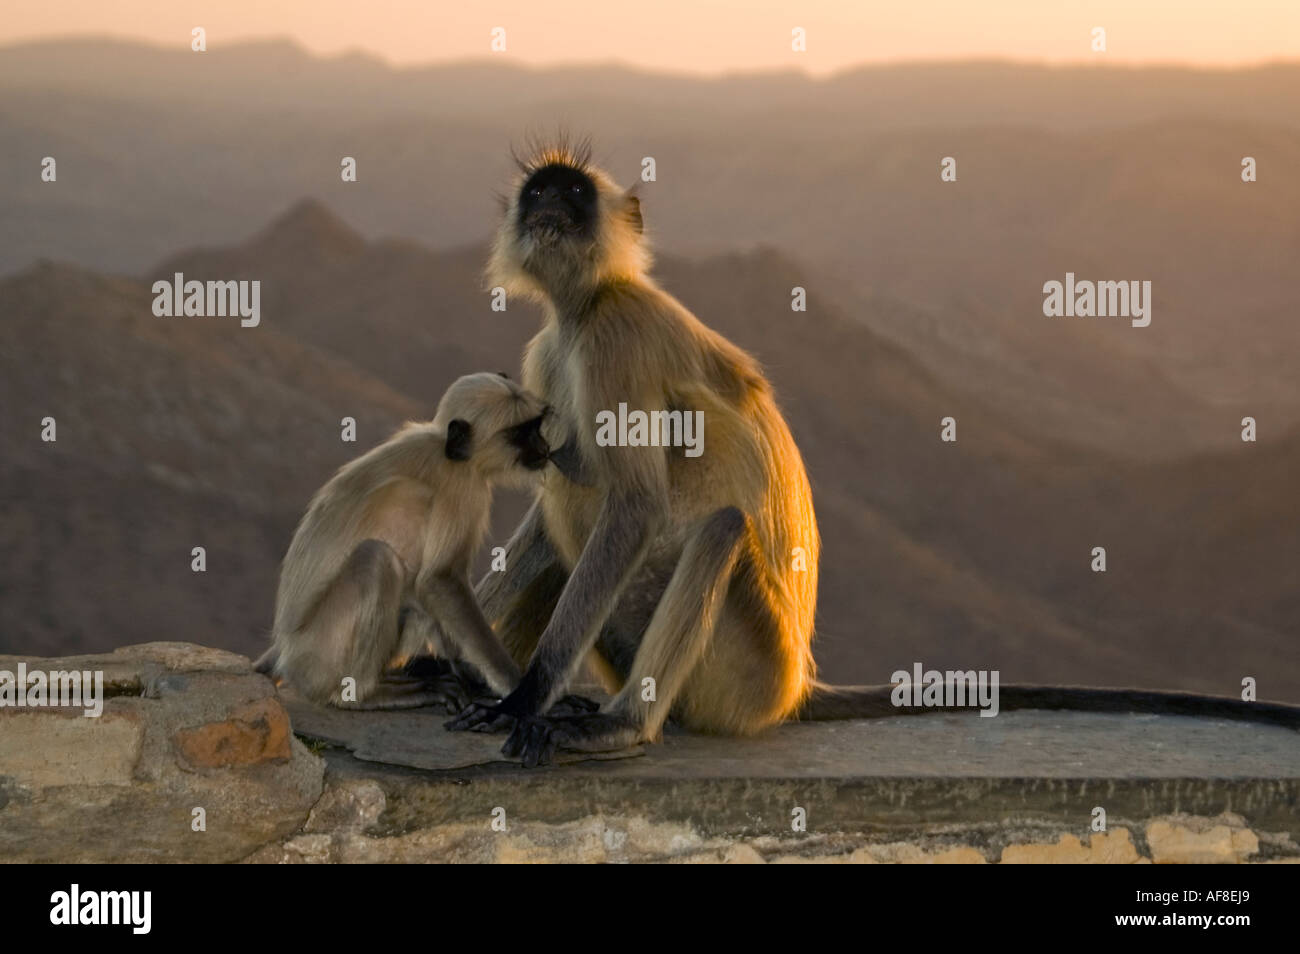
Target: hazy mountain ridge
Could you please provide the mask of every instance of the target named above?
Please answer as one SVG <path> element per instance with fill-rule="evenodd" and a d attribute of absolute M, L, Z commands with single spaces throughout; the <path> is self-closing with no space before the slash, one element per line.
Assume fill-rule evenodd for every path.
<path fill-rule="evenodd" d="M 481 275 L 486 256 L 481 246 L 436 254 L 407 239 L 369 242 L 315 199 L 298 202 L 268 227 L 241 244 L 222 249 L 196 249 L 170 257 L 145 272 L 146 281 L 171 280 L 176 271 L 198 279 L 227 276 L 262 280 L 263 309 L 274 318 L 277 329 L 346 359 L 382 379 L 426 408 L 429 415 L 446 385 L 455 376 L 492 365 L 501 355 L 517 356 L 534 327 L 518 317 L 518 310 L 503 314 L 490 312 Z"/>
<path fill-rule="evenodd" d="M 396 67 L 363 52 L 318 57 L 288 38 L 226 43 L 213 36 L 205 53 L 192 53 L 186 36 L 170 47 L 106 37 L 86 36 L 50 39 L 0 47 L 0 82 L 22 90 L 97 90 L 100 95 L 163 102 L 217 103 L 235 100 L 264 109 L 289 103 L 327 110 L 376 109 L 390 114 L 406 111 L 477 115 L 479 103 L 505 109 L 580 101 L 647 109 L 690 93 L 704 106 L 740 113 L 774 110 L 796 116 L 812 112 L 835 113 L 852 104 L 862 124 L 899 123 L 898 104 L 920 99 L 929 105 L 904 124 L 921 126 L 1014 121 L 1068 128 L 1135 123 L 1173 114 L 1268 120 L 1300 115 L 1300 64 L 1286 61 L 1233 70 L 1164 66 L 1049 65 L 999 60 L 864 65 L 816 78 L 795 69 L 706 76 L 661 73 L 616 63 L 535 68 L 501 56 L 422 66 Z M 1082 87 L 1089 95 L 1066 115 L 1058 103 Z M 160 72 L 174 81 L 158 83 Z"/>
<path fill-rule="evenodd" d="M 271 328 L 241 329 L 236 318 L 157 318 L 152 313 L 153 294 L 139 281 L 100 276 L 76 267 L 46 263 L 0 283 L 0 340 L 6 368 L 0 387 L 5 406 L 27 412 L 5 417 L 6 459 L 35 465 L 50 451 L 73 454 L 95 466 L 134 475 L 145 460 L 164 471 L 188 475 L 196 487 L 255 503 L 295 485 L 293 456 L 301 455 L 304 432 L 326 432 L 337 441 L 341 416 L 354 415 L 361 426 L 375 427 L 417 412 L 420 407 L 381 382 L 359 373 L 347 360 L 327 354 Z M 31 440 L 30 422 L 48 415 L 58 420 L 59 440 L 53 445 Z M 252 480 L 240 459 L 229 454 L 234 441 L 264 462 Z M 335 456 L 339 464 L 347 459 L 349 448 L 341 446 Z"/>
<path fill-rule="evenodd" d="M 1291 381 L 1300 357 L 1300 331 L 1292 320 L 1294 265 L 1300 254 L 1300 151 L 1300 65 L 1283 64 L 1247 70 L 1052 68 L 1006 62 L 869 67 L 818 80 L 793 72 L 704 79 L 606 67 L 530 70 L 503 59 L 400 70 L 365 57 L 317 58 L 286 42 L 211 47 L 208 53 L 82 39 L 0 49 L 0 165 L 28 172 L 0 178 L 0 213 L 15 226 L 0 236 L 0 272 L 46 256 L 134 274 L 190 245 L 227 249 L 308 193 L 337 210 L 365 236 L 406 235 L 440 250 L 460 251 L 486 239 L 497 213 L 492 196 L 510 177 L 508 144 L 563 123 L 596 136 L 597 156 L 625 184 L 637 179 L 644 156 L 656 158 L 658 181 L 638 184 L 655 243 L 680 257 L 769 244 L 798 264 L 797 283 L 894 342 L 959 391 L 977 392 L 1015 427 L 1137 458 L 1231 449 L 1238 420 L 1250 414 L 1275 431 L 1300 425 L 1300 396 Z M 1043 318 L 1041 285 L 1069 272 L 1090 280 L 1150 280 L 1154 302 L 1152 326 L 1134 330 L 1122 320 Z M 39 163 L 48 154 L 60 162 L 57 183 L 40 182 Z M 1239 163 L 1248 154 L 1259 160 L 1259 182 L 1242 183 Z M 939 182 L 939 158 L 958 160 L 958 181 Z M 357 158 L 358 182 L 340 181 L 339 160 Z M 394 372 L 407 383 L 419 372 L 407 365 Z"/>
<path fill-rule="evenodd" d="M 234 247 L 181 252 L 135 280 L 103 278 L 60 266 L 44 266 L 0 282 L 3 397 L 24 431 L 0 430 L 6 462 L 2 538 L 17 557 L 0 608 L 5 648 L 27 650 L 104 647 L 165 633 L 256 652 L 270 616 L 277 562 L 307 498 L 338 464 L 381 439 L 403 416 L 426 415 L 451 377 L 470 370 L 516 370 L 522 345 L 537 327 L 537 309 L 513 304 L 505 313 L 491 312 L 481 279 L 484 248 L 438 253 L 408 241 L 369 242 L 318 202 L 309 200 Z M 1165 465 L 1139 465 L 1021 428 L 982 399 L 934 375 L 907 352 L 813 295 L 808 313 L 790 312 L 789 289 L 803 271 L 774 248 L 690 262 L 665 255 L 657 272 L 665 286 L 711 325 L 757 355 L 768 369 L 810 470 L 825 544 L 817 655 L 831 680 L 879 682 L 916 659 L 940 667 L 1001 668 L 1005 680 L 1124 683 L 1230 691 L 1239 674 L 1266 674 L 1265 697 L 1300 698 L 1300 665 L 1294 663 L 1297 501 L 1288 489 L 1300 457 L 1300 434 Z M 261 278 L 263 325 L 246 330 L 230 319 L 160 319 L 151 315 L 149 283 L 179 270 L 191 278 Z M 60 419 L 59 444 L 40 444 L 36 423 L 48 412 Z M 1092 545 L 1107 546 L 1111 571 L 1095 575 L 1087 568 Z M 348 413 L 359 420 L 357 445 L 339 442 L 339 418 Z M 209 573 L 191 574 L 188 553 L 193 545 L 208 546 Z M 92 618 L 70 602 L 91 596 L 116 608 Z M 81 531 L 97 541 L 75 558 L 59 548 Z M 958 443 L 939 441 L 940 417 L 958 419 Z M 508 500 L 494 522 L 499 542 L 518 508 Z"/>

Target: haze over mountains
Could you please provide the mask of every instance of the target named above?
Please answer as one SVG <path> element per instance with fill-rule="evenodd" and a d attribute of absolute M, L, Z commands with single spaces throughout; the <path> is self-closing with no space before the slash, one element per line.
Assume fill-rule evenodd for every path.
<path fill-rule="evenodd" d="M 940 377 L 980 391 L 1000 412 L 1038 429 L 1135 457 L 1228 448 L 1241 416 L 1254 416 L 1276 432 L 1300 423 L 1300 402 L 1289 373 L 1300 363 L 1300 332 L 1292 319 L 1294 267 L 1300 256 L 1300 65 L 1284 64 L 1243 71 L 1052 68 L 1002 62 L 870 67 L 817 81 L 792 72 L 703 80 L 609 67 L 532 71 L 498 60 L 399 70 L 364 56 L 316 59 L 286 41 L 214 47 L 204 54 L 91 38 L 0 48 L 0 165 L 14 171 L 0 180 L 0 275 L 47 256 L 132 275 L 181 248 L 235 242 L 306 195 L 318 196 L 368 237 L 409 236 L 444 250 L 484 241 L 495 217 L 492 195 L 509 181 L 509 145 L 562 124 L 595 135 L 598 157 L 625 184 L 640 179 L 643 156 L 655 157 L 657 180 L 639 186 L 658 246 L 684 256 L 771 244 L 796 262 L 808 292 L 903 345 Z M 1042 286 L 1069 273 L 1093 280 L 1150 280 L 1154 290 L 1153 325 L 1137 331 L 1116 320 L 1045 319 Z M 358 182 L 340 181 L 341 157 L 357 158 Z M 1258 159 L 1258 182 L 1241 182 L 1241 158 Z M 44 155 L 58 160 L 58 183 L 39 179 Z M 957 159 L 958 181 L 939 182 L 939 161 Z"/>
<path fill-rule="evenodd" d="M 898 667 L 997 668 L 1005 681 L 1129 684 L 1233 693 L 1244 675 L 1259 677 L 1262 697 L 1300 701 L 1300 500 L 1300 396 L 1294 283 L 1300 254 L 1300 67 L 1237 71 L 1047 69 L 999 63 L 871 68 L 817 82 L 791 73 L 703 81 L 612 69 L 533 71 L 482 63 L 400 71 L 358 56 L 321 61 L 278 42 L 191 54 L 89 39 L 0 49 L 0 216 L 11 226 L 0 237 L 0 542 L 11 556 L 0 579 L 0 651 L 63 652 L 178 637 L 255 653 L 269 623 L 278 562 L 307 497 L 340 463 L 381 439 L 404 418 L 424 415 L 458 373 L 514 368 L 539 316 L 523 305 L 492 313 L 480 277 L 511 142 L 562 123 L 596 136 L 597 156 L 627 185 L 653 155 L 659 179 L 639 185 L 664 284 L 708 323 L 758 355 L 768 369 L 810 469 L 825 545 L 817 654 L 832 681 L 883 682 Z M 190 278 L 261 280 L 263 322 L 153 317 L 149 284 L 178 270 Z M 1153 281 L 1153 323 L 1043 317 L 1041 285 L 1069 271 L 1082 278 Z M 358 444 L 339 441 L 341 417 L 358 419 Z M 1260 443 L 1239 440 L 1244 415 L 1258 418 Z M 359 181 L 340 182 L 340 157 L 357 157 Z M 508 499 L 495 523 L 502 539 L 520 502 Z M 958 159 L 958 182 L 939 182 L 941 157 Z M 1243 155 L 1259 159 L 1259 182 L 1240 181 Z M 58 443 L 37 440 L 44 416 L 58 419 Z M 1090 572 L 1092 546 L 1107 547 L 1108 573 Z M 40 159 L 58 158 L 58 182 L 40 182 Z M 809 311 L 790 311 L 791 287 L 808 288 Z M 190 549 L 207 547 L 208 572 L 190 572 Z M 958 419 L 958 443 L 938 440 L 944 416 Z"/>

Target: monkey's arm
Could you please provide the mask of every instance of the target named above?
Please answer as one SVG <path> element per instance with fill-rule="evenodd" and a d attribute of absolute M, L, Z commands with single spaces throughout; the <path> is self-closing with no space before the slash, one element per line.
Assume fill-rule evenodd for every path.
<path fill-rule="evenodd" d="M 437 620 L 445 637 L 453 644 L 464 658 L 481 672 L 494 693 L 504 696 L 516 687 L 520 679 L 520 669 L 486 620 L 468 584 L 468 580 L 453 573 L 444 573 L 429 578 L 420 590 L 425 610 Z"/>
<path fill-rule="evenodd" d="M 549 566 L 557 561 L 557 553 L 546 534 L 539 499 L 535 501 L 506 545 L 505 571 L 490 571 L 483 576 L 475 588 L 475 595 L 485 617 L 490 620 L 496 620 L 506 614 L 512 604 L 534 581 Z"/>
<path fill-rule="evenodd" d="M 514 718 L 541 714 L 561 695 L 588 651 L 592 648 L 625 583 L 633 575 L 666 514 L 665 495 L 649 491 L 612 491 L 607 495 L 589 539 L 564 588 L 527 669 L 517 688 L 503 702 L 499 711 Z"/>
<path fill-rule="evenodd" d="M 633 574 L 660 524 L 667 506 L 648 495 L 623 496 L 611 493 L 605 500 L 596 524 L 567 584 L 555 565 L 538 571 L 517 606 L 510 607 L 503 624 L 507 642 L 522 610 L 536 609 L 533 624 L 549 619 L 517 687 L 497 706 L 472 705 L 446 725 L 451 730 L 494 731 L 511 728 L 519 718 L 538 715 L 558 700 L 584 657 L 592 647 L 625 582 Z M 586 707 L 578 697 L 565 697 L 570 707 L 581 711 Z"/>
<path fill-rule="evenodd" d="M 560 697 L 596 641 L 624 586 L 632 578 L 657 534 L 664 528 L 669 516 L 669 478 L 667 453 L 660 447 L 603 445 L 581 430 L 577 435 L 580 458 L 589 466 L 595 485 L 604 490 L 603 501 L 592 529 L 517 688 L 501 703 L 500 714 L 516 718 L 538 716 Z M 579 428 L 591 427 L 599 411 L 617 407 L 623 402 L 634 408 L 666 407 L 662 378 L 624 356 L 630 349 L 617 322 L 598 328 L 587 345 L 591 353 L 619 355 L 620 360 L 593 360 L 585 366 L 581 405 L 574 414 Z"/>
<path fill-rule="evenodd" d="M 583 460 L 576 437 L 570 437 L 567 441 L 551 454 L 550 461 L 557 471 L 573 483 L 586 487 L 592 487 L 595 483 L 595 478 L 590 467 Z"/>

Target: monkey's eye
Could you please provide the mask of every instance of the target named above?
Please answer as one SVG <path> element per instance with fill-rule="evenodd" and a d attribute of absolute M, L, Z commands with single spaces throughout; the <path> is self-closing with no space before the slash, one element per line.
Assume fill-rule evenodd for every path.
<path fill-rule="evenodd" d="M 583 191 L 583 187 L 580 183 L 576 183 L 571 186 L 571 191 L 576 194 L 581 194 Z"/>
<path fill-rule="evenodd" d="M 528 194 L 532 197 L 540 197 L 542 194 L 542 190 L 539 186 L 534 186 L 528 190 Z"/>

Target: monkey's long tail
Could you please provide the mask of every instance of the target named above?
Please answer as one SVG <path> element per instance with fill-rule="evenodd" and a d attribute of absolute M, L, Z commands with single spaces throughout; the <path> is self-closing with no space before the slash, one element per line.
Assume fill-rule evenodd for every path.
<path fill-rule="evenodd" d="M 1148 713 L 1216 718 L 1264 723 L 1300 730 L 1300 706 L 1261 702 L 1246 702 L 1233 698 L 1156 690 L 1074 687 L 1008 685 L 999 687 L 997 695 L 998 711 L 1028 709 L 1123 713 Z M 980 711 L 974 700 L 967 706 L 896 706 L 891 699 L 897 686 L 838 686 L 816 683 L 812 692 L 793 717 L 802 721 L 825 721 L 878 718 L 939 712 Z"/>

